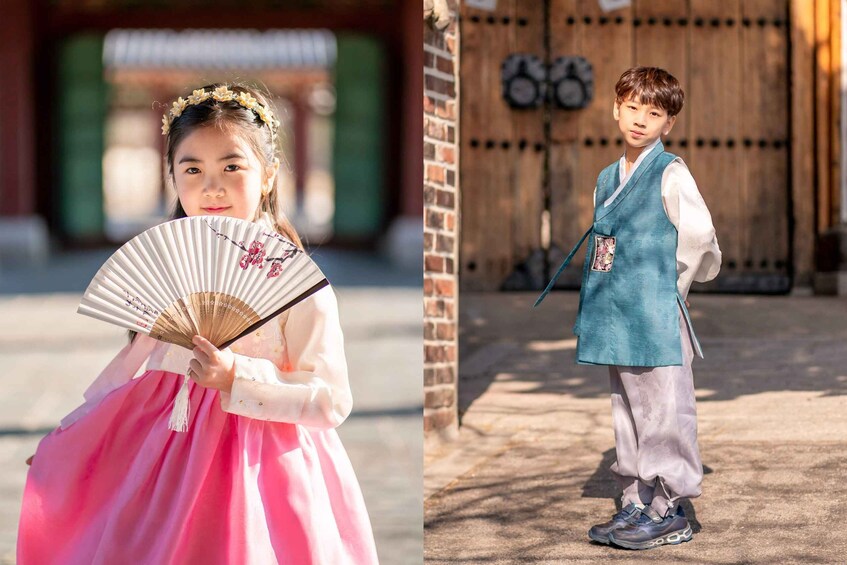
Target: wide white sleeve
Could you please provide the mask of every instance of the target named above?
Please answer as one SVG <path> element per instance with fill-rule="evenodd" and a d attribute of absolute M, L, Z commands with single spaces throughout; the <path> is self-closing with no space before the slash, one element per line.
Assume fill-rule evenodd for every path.
<path fill-rule="evenodd" d="M 722 257 L 710 213 L 689 170 L 683 161 L 677 158 L 664 169 L 662 180 L 662 199 L 666 214 L 678 232 L 678 242 L 676 255 L 679 293 L 686 298 L 692 282 L 707 282 L 715 278 L 720 270 Z"/>
<path fill-rule="evenodd" d="M 336 298 L 332 287 L 327 286 L 291 308 L 284 329 L 284 336 L 290 366 L 283 369 L 268 359 L 235 354 L 235 378 L 230 393 L 221 392 L 221 407 L 227 412 L 257 419 L 298 424 L 309 427 L 325 429 L 339 426 L 352 410 L 352 397 L 349 385 L 347 366 Z"/>

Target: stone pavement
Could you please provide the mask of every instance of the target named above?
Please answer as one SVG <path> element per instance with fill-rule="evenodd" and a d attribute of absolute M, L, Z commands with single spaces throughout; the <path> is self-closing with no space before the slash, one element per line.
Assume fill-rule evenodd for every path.
<path fill-rule="evenodd" d="M 354 411 L 339 431 L 362 487 L 372 521 L 381 563 L 403 565 L 420 561 L 422 550 L 422 433 L 421 378 L 422 370 L 421 273 L 396 272 L 375 256 L 321 249 L 313 255 L 337 289 L 354 400 Z M 125 331 L 75 313 L 83 289 L 110 252 L 106 249 L 57 256 L 43 269 L 4 268 L 0 275 L 0 406 L 0 483 L 0 563 L 13 563 L 21 495 L 27 470 L 24 460 L 33 453 L 40 438 L 57 426 L 59 419 L 82 402 L 82 392 L 125 342 Z"/>
<path fill-rule="evenodd" d="M 576 292 L 553 292 L 539 308 L 530 308 L 538 293 L 462 294 L 460 372 L 462 427 L 458 440 L 433 451 L 425 458 L 425 554 L 427 563 L 588 563 L 629 562 L 721 564 L 758 563 L 847 563 L 847 407 L 847 300 L 832 297 L 691 295 L 692 316 L 706 356 L 694 363 L 701 451 L 705 473 L 702 496 L 685 505 L 696 534 L 692 542 L 645 552 L 624 551 L 588 541 L 586 529 L 614 513 L 616 489 L 607 472 L 615 457 L 606 368 L 574 365 L 576 340 L 571 332 L 578 301 Z"/>

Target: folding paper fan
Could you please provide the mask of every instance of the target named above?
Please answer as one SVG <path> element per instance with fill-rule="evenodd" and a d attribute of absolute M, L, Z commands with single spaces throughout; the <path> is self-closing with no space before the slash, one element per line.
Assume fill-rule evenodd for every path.
<path fill-rule="evenodd" d="M 151 228 L 130 240 L 115 252 L 97 272 L 84 294 L 78 309 L 79 313 L 146 334 L 153 338 L 193 349 L 192 336 L 200 334 L 219 348 L 224 348 L 272 318 L 329 284 L 317 265 L 291 241 L 260 224 L 230 217 L 206 215 L 172 220 Z"/>

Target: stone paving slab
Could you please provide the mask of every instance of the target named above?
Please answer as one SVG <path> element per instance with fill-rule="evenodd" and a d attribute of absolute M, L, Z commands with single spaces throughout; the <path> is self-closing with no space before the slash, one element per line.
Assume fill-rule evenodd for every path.
<path fill-rule="evenodd" d="M 691 543 L 644 552 L 620 550 L 587 541 L 586 529 L 614 513 L 616 490 L 607 470 L 615 458 L 606 368 L 574 365 L 575 341 L 570 333 L 578 301 L 576 293 L 551 293 L 541 308 L 531 309 L 534 293 L 470 293 L 463 295 L 460 354 L 460 398 L 463 425 L 458 440 L 428 452 L 425 463 L 425 554 L 427 563 L 602 563 L 608 562 L 705 563 L 847 563 L 847 538 L 838 533 L 847 519 L 847 332 L 847 301 L 835 298 L 691 295 L 692 313 L 707 359 L 694 361 L 701 449 L 705 473 L 702 496 L 686 506 L 697 534 Z"/>

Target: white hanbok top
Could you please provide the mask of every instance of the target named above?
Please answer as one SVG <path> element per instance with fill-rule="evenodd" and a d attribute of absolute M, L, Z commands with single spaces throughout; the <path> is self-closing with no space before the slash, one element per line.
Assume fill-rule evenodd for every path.
<path fill-rule="evenodd" d="M 676 157 L 663 171 L 661 186 L 663 206 L 670 221 L 678 231 L 678 239 L 676 257 L 678 278 L 677 287 L 682 297 L 686 298 L 692 282 L 708 282 L 716 277 L 720 269 L 722 257 L 710 213 L 687 166 L 680 157 Z M 644 148 L 627 174 L 625 154 L 619 159 L 619 174 L 621 183 L 609 198 L 600 205 L 607 206 L 612 203 L 628 180 L 646 156 L 661 141 L 658 139 Z M 597 205 L 595 187 L 595 207 Z"/>
<path fill-rule="evenodd" d="M 335 427 L 344 421 L 352 409 L 352 397 L 349 384 L 343 337 L 339 319 L 336 295 L 332 287 L 326 286 L 231 345 L 235 360 L 235 376 L 230 393 L 220 392 L 221 408 L 227 412 L 257 419 L 290 423 L 325 429 Z M 89 411 L 110 392 L 149 370 L 159 370 L 184 375 L 193 357 L 192 351 L 139 333 L 132 343 L 126 345 L 100 374 L 84 393 L 85 402 L 61 421 L 61 427 L 65 428 Z"/>

